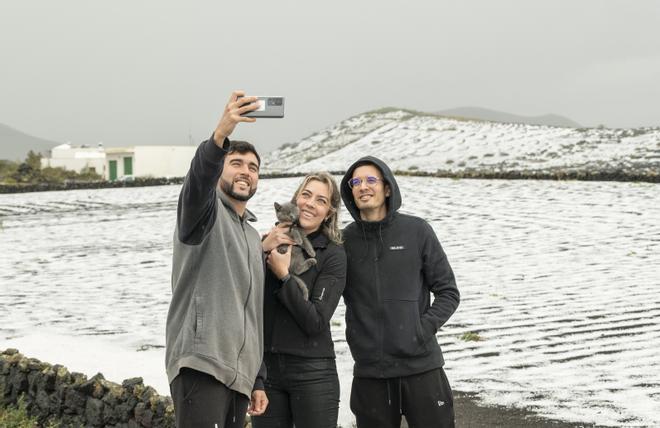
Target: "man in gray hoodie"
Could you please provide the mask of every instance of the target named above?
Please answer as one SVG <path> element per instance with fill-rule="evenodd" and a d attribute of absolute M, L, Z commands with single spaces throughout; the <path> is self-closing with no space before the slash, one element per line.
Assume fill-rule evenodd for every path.
<path fill-rule="evenodd" d="M 193 159 L 179 197 L 173 250 L 172 295 L 166 326 L 166 368 L 175 410 L 177 427 L 242 428 L 247 410 L 252 414 L 263 414 L 268 403 L 263 388 L 263 300 L 264 266 L 260 236 L 248 222 L 257 220 L 245 206 L 256 191 L 259 175 L 260 158 L 251 143 L 228 140 L 237 123 L 256 121 L 241 114 L 258 109 L 256 97 L 245 97 L 243 91 L 234 91 L 228 103 L 222 117 L 211 138 L 200 145 Z"/>

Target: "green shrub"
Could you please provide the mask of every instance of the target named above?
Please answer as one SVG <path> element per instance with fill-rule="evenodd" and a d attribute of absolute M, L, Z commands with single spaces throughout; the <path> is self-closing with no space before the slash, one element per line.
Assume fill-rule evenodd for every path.
<path fill-rule="evenodd" d="M 25 160 L 21 163 L 4 160 L 0 160 L 0 183 L 7 184 L 26 183 L 30 184 L 45 183 L 62 183 L 66 181 L 97 181 L 102 180 L 102 176 L 98 174 L 92 169 L 84 169 L 79 173 L 59 167 L 51 167 L 41 168 L 41 155 L 30 150 Z"/>
<path fill-rule="evenodd" d="M 482 339 L 478 332 L 470 331 L 472 332 L 467 332 L 463 334 L 460 338 L 461 340 L 468 341 L 481 341 Z"/>
<path fill-rule="evenodd" d="M 28 416 L 25 402 L 23 396 L 21 396 L 18 401 L 18 407 L 5 407 L 7 408 L 0 407 L 0 427 L 7 428 L 38 428 L 38 423 L 36 418 Z"/>

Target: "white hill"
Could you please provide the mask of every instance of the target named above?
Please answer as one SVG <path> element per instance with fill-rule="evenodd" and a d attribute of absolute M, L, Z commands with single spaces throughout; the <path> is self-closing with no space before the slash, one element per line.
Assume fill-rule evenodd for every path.
<path fill-rule="evenodd" d="M 568 128 L 548 126 L 460 119 L 399 109 L 382 109 L 352 117 L 293 144 L 286 144 L 265 156 L 263 173 L 304 173 L 317 170 L 343 171 L 356 159 L 365 155 L 374 155 L 389 163 L 393 170 L 442 175 L 492 175 L 518 173 L 526 176 L 574 174 L 617 174 L 629 177 L 658 177 L 660 173 L 660 128 L 611 129 L 603 128 Z"/>

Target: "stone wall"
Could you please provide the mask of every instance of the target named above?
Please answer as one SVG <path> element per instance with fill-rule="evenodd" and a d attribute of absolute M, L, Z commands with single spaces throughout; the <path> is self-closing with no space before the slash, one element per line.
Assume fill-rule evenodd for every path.
<path fill-rule="evenodd" d="M 660 173 L 654 165 L 648 168 L 614 168 L 589 171 L 562 169 L 543 171 L 488 170 L 484 169 L 467 169 L 459 171 L 439 170 L 432 172 L 395 170 L 394 174 L 398 176 L 416 176 L 464 179 L 494 179 L 517 180 L 558 180 L 638 182 L 660 183 Z M 184 178 L 137 178 L 131 181 L 112 181 L 52 183 L 20 184 L 0 184 L 0 194 L 7 193 L 20 193 L 46 191 L 107 188 L 152 186 L 167 185 L 182 185 Z M 301 177 L 305 175 L 304 173 L 260 173 L 260 179 L 274 178 Z M 343 175 L 344 171 L 331 171 L 335 175 Z"/>
<path fill-rule="evenodd" d="M 108 188 L 135 187 L 169 185 L 179 185 L 183 183 L 183 177 L 179 178 L 136 178 L 130 181 L 93 181 L 89 182 L 69 181 L 62 183 L 32 183 L 28 184 L 24 183 L 16 184 L 0 184 L 0 194 L 7 193 L 20 193 L 49 191 Z"/>
<path fill-rule="evenodd" d="M 8 349 L 0 353 L 0 406 L 16 405 L 20 396 L 24 399 L 29 415 L 38 417 L 40 424 L 45 424 L 49 421 L 54 420 L 61 423 L 61 427 L 116 427 L 128 428 L 151 427 L 174 427 L 174 414 L 171 398 L 158 395 L 154 389 L 143 384 L 142 378 L 126 379 L 121 385 L 105 380 L 102 374 L 98 374 L 89 379 L 83 374 L 68 371 L 66 367 L 45 363 L 33 358 L 27 358 L 14 349 Z"/>

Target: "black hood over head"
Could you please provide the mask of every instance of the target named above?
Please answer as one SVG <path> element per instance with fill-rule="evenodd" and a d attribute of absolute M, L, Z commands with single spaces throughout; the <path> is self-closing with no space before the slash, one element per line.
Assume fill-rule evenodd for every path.
<path fill-rule="evenodd" d="M 401 195 L 395 178 L 392 172 L 385 162 L 373 156 L 364 156 L 351 165 L 343 177 L 340 184 L 340 191 L 342 199 L 348 211 L 356 222 L 362 222 L 360 214 L 353 197 L 352 190 L 349 186 L 348 182 L 352 177 L 354 170 L 360 166 L 367 164 L 373 165 L 380 170 L 386 183 L 390 189 L 390 195 L 387 199 L 387 219 L 401 207 Z"/>

